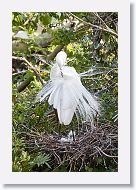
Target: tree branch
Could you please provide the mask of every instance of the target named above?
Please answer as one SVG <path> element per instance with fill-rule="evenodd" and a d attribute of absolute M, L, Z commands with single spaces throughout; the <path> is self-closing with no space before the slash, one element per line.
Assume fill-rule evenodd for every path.
<path fill-rule="evenodd" d="M 95 25 L 89 22 L 87 22 L 73 14 L 73 13 L 70 12 L 69 14 L 74 17 L 78 20 L 85 24 L 86 25 L 88 25 L 94 28 L 96 28 L 103 31 L 107 32 L 115 36 L 116 37 L 118 37 L 118 34 L 109 28 L 102 28 L 101 26 Z"/>
<path fill-rule="evenodd" d="M 18 60 L 24 61 L 29 67 L 30 67 L 31 71 L 32 69 L 35 74 L 37 78 L 38 78 L 42 85 L 44 84 L 44 83 L 39 73 L 35 67 L 24 57 L 18 57 L 12 56 L 13 59 Z"/>
<path fill-rule="evenodd" d="M 30 76 L 20 84 L 17 88 L 18 92 L 20 92 L 24 90 L 30 83 L 33 79 L 33 76 Z"/>
<path fill-rule="evenodd" d="M 99 15 L 97 12 L 95 13 L 93 13 L 103 24 L 105 27 L 105 29 L 106 27 L 109 31 L 110 29 L 104 21 Z"/>
<path fill-rule="evenodd" d="M 43 86 L 44 83 L 38 71 L 37 70 L 26 58 L 22 57 L 18 57 L 12 56 L 13 59 L 24 61 L 30 68 L 32 71 L 33 69 L 33 71 L 38 79 L 39 79 Z M 58 45 L 51 54 L 49 54 L 48 58 L 47 56 L 47 61 L 53 60 L 56 56 L 58 53 L 59 52 L 64 48 L 64 45 Z M 29 77 L 24 81 L 17 87 L 18 91 L 19 92 L 23 91 L 30 83 L 33 79 L 33 77 L 31 76 Z"/>
<path fill-rule="evenodd" d="M 24 74 L 25 72 L 26 74 L 26 70 L 24 71 L 22 71 L 15 73 L 12 74 L 13 77 Z"/>
<path fill-rule="evenodd" d="M 48 55 L 47 60 L 48 61 L 53 60 L 56 56 L 64 47 L 64 45 L 58 45 L 51 54 Z"/>

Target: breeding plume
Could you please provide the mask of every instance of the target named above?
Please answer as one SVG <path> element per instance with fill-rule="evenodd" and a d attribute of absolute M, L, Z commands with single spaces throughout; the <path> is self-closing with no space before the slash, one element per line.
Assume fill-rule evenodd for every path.
<path fill-rule="evenodd" d="M 69 125 L 71 122 L 74 115 L 75 114 L 78 120 L 80 119 L 85 122 L 93 122 L 93 120 L 95 116 L 98 112 L 99 110 L 97 101 L 95 99 L 87 89 L 82 85 L 79 74 L 78 74 L 74 68 L 66 65 L 67 54 L 63 51 L 62 51 L 57 54 L 56 58 L 56 62 L 53 66 L 51 70 L 50 77 L 50 79 L 39 93 L 36 98 L 38 100 L 41 102 L 48 100 L 48 103 L 54 107 L 57 111 L 58 117 L 60 124 Z"/>

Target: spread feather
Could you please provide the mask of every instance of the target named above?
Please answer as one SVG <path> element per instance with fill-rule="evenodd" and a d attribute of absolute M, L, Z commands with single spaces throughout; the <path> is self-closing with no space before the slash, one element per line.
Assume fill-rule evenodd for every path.
<path fill-rule="evenodd" d="M 82 84 L 79 76 L 75 69 L 71 67 L 64 65 L 60 65 L 56 64 L 52 67 L 50 75 L 50 79 L 37 96 L 36 99 L 41 101 L 42 102 L 48 99 L 48 103 L 54 107 L 57 111 L 60 124 L 68 125 L 71 123 L 74 113 L 78 116 L 82 118 L 83 121 L 92 121 L 94 117 L 99 111 L 99 107 L 97 102 L 93 96 L 91 94 Z"/>

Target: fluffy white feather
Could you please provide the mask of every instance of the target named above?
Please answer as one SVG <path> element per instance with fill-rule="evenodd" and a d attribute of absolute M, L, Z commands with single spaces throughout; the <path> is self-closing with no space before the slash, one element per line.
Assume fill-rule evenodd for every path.
<path fill-rule="evenodd" d="M 53 106 L 57 111 L 60 124 L 68 125 L 71 123 L 74 113 L 78 116 L 84 121 L 88 121 L 92 122 L 95 115 L 99 112 L 99 108 L 98 103 L 95 99 L 91 94 L 82 84 L 79 76 L 75 69 L 71 67 L 65 65 L 66 58 L 66 54 L 65 52 L 61 52 L 57 55 L 56 60 L 56 64 L 52 67 L 50 75 L 50 80 L 43 88 L 39 93 L 36 98 L 41 102 L 46 100 L 47 98 L 49 103 L 49 104 Z"/>

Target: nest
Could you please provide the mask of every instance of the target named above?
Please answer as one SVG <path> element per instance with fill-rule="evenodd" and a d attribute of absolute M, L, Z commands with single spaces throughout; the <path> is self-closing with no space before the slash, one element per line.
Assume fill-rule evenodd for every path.
<path fill-rule="evenodd" d="M 98 164 L 103 166 L 107 169 L 109 165 L 113 165 L 114 169 L 111 171 L 117 171 L 118 163 L 118 130 L 117 126 L 112 126 L 109 124 L 101 124 L 101 125 L 92 129 L 88 130 L 85 132 L 80 132 L 80 134 L 76 135 L 74 140 L 66 142 L 62 141 L 60 136 L 54 134 L 42 133 L 40 134 L 33 130 L 25 131 L 23 134 L 24 139 L 27 146 L 27 150 L 29 150 L 29 152 L 43 152 L 50 155 L 52 159 L 52 163 L 50 163 L 53 167 L 54 171 L 61 166 L 66 163 L 67 163 L 67 167 L 68 171 L 75 171 L 74 167 L 75 169 L 79 171 L 84 171 L 85 168 L 89 165 L 98 165 Z"/>

